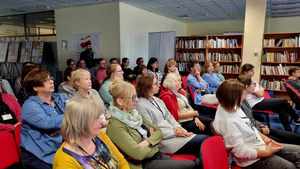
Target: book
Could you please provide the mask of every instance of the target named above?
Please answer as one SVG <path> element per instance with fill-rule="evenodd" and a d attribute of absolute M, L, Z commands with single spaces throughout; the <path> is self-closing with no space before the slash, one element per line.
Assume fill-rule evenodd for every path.
<path fill-rule="evenodd" d="M 241 56 L 239 54 L 235 53 L 213 53 L 209 52 L 208 55 L 208 60 L 210 61 L 229 62 L 240 62 L 241 60 Z"/>

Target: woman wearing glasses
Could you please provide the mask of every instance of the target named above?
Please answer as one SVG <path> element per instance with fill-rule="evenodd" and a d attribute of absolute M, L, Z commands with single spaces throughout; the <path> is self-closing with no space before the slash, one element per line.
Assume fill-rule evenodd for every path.
<path fill-rule="evenodd" d="M 139 112 L 135 108 L 137 99 L 136 96 L 136 92 L 134 86 L 127 82 L 123 81 L 117 81 L 113 82 L 110 90 L 112 94 L 113 98 L 113 105 L 109 108 L 112 113 L 112 118 L 111 118 L 107 128 L 107 134 L 112 140 L 124 155 L 130 164 L 130 169 L 191 169 L 195 167 L 195 162 L 187 160 L 179 161 L 172 160 L 167 156 L 160 153 L 159 145 L 162 138 L 161 130 L 148 121 L 143 119 Z"/>
<path fill-rule="evenodd" d="M 26 168 L 37 169 L 43 168 L 44 169 L 52 169 L 52 162 L 54 154 L 58 148 L 62 141 L 62 138 L 59 131 L 61 126 L 66 98 L 64 95 L 57 94 L 53 94 L 54 90 L 54 83 L 48 71 L 38 68 L 32 70 L 25 76 L 23 84 L 27 92 L 30 96 L 23 105 L 22 110 L 22 119 L 21 142 L 21 154 L 23 166 Z"/>
<path fill-rule="evenodd" d="M 112 82 L 112 81 L 117 80 L 123 80 L 123 75 L 124 73 L 121 66 L 118 64 L 111 64 L 109 68 L 107 70 L 107 75 L 108 75 L 106 79 L 103 83 L 99 91 L 101 96 L 103 100 L 106 105 L 110 105 L 112 101 L 113 100 L 111 95 L 109 91 L 110 86 Z"/>
<path fill-rule="evenodd" d="M 66 107 L 64 120 L 63 120 L 61 132 L 64 139 L 64 142 L 61 147 L 57 151 L 54 159 L 53 168 L 56 169 L 129 169 L 129 165 L 123 156 L 111 141 L 104 131 L 100 130 L 107 125 L 104 114 L 104 107 L 99 107 L 96 103 L 91 100 L 83 98 L 78 97 L 72 99 L 67 103 Z"/>

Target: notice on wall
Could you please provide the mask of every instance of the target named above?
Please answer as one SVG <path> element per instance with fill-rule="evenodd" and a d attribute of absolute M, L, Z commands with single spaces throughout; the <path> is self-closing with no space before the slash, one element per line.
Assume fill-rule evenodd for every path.
<path fill-rule="evenodd" d="M 87 47 L 91 47 L 93 52 L 94 52 L 94 58 L 100 58 L 100 49 L 101 33 L 99 32 L 95 32 L 93 33 L 87 33 L 73 34 L 72 36 L 72 40 L 69 48 L 71 53 L 73 53 L 73 54 L 72 58 L 77 59 L 79 59 L 80 53 L 84 51 Z"/>

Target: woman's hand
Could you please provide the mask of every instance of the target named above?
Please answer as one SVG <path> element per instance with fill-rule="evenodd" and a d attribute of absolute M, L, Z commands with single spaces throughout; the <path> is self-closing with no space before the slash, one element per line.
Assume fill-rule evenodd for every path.
<path fill-rule="evenodd" d="M 188 137 L 194 134 L 192 132 L 188 132 L 184 129 L 180 127 L 179 127 L 175 129 L 175 132 L 176 136 L 181 137 Z"/>
<path fill-rule="evenodd" d="M 146 140 L 145 140 L 141 142 L 137 145 L 142 148 L 147 147 L 150 145 L 148 141 Z"/>
<path fill-rule="evenodd" d="M 205 130 L 205 126 L 200 120 L 198 117 L 195 117 L 194 121 L 196 125 L 200 130 L 200 131 L 204 131 Z"/>

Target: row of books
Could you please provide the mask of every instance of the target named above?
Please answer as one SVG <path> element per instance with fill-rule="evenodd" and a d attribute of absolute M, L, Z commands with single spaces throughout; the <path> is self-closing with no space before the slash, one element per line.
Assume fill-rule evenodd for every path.
<path fill-rule="evenodd" d="M 222 73 L 229 74 L 237 74 L 241 71 L 238 70 L 240 70 L 240 66 L 238 65 L 221 65 L 220 68 Z"/>
<path fill-rule="evenodd" d="M 268 52 L 263 55 L 263 62 L 285 62 L 292 63 L 297 61 L 298 59 L 298 53 L 296 52 L 292 52 L 284 51 L 283 53 L 281 52 Z"/>
<path fill-rule="evenodd" d="M 206 46 L 206 40 L 189 40 L 177 39 L 176 42 L 176 48 L 179 48 L 177 49 L 181 48 L 192 49 L 201 48 L 205 48 Z"/>
<path fill-rule="evenodd" d="M 188 63 L 178 63 L 178 71 L 181 72 L 188 72 L 189 71 L 188 67 Z"/>
<path fill-rule="evenodd" d="M 285 82 L 276 80 L 272 81 L 264 79 L 262 79 L 260 83 L 262 87 L 263 87 L 268 90 L 281 91 L 285 91 L 284 83 Z"/>
<path fill-rule="evenodd" d="M 44 43 L 39 41 L 23 41 L 19 42 L 15 41 L 9 42 L 1 41 L 0 44 L 0 62 L 7 62 L 11 63 L 18 62 L 18 61 L 22 63 L 27 62 L 41 63 L 42 58 L 43 54 L 43 49 Z"/>
<path fill-rule="evenodd" d="M 215 38 L 217 39 L 212 39 L 208 40 L 208 47 L 211 48 L 237 48 L 241 46 L 238 42 L 238 40 L 236 39 L 223 39 Z"/>
<path fill-rule="evenodd" d="M 217 61 L 221 62 L 219 61 L 223 62 L 221 61 L 228 62 L 232 61 L 236 62 L 241 61 L 241 56 L 239 54 L 235 53 L 208 53 L 208 60 L 213 61 Z"/>
<path fill-rule="evenodd" d="M 277 66 L 270 66 L 262 65 L 261 68 L 261 74 L 264 75 L 276 75 L 274 76 L 279 75 L 288 75 L 288 70 L 292 67 L 290 66 L 283 66 L 280 64 Z"/>
<path fill-rule="evenodd" d="M 294 38 L 278 39 L 264 39 L 264 47 L 300 47 L 300 35 Z"/>
<path fill-rule="evenodd" d="M 205 53 L 176 53 L 175 58 L 176 61 L 179 62 L 204 62 L 205 60 Z"/>

